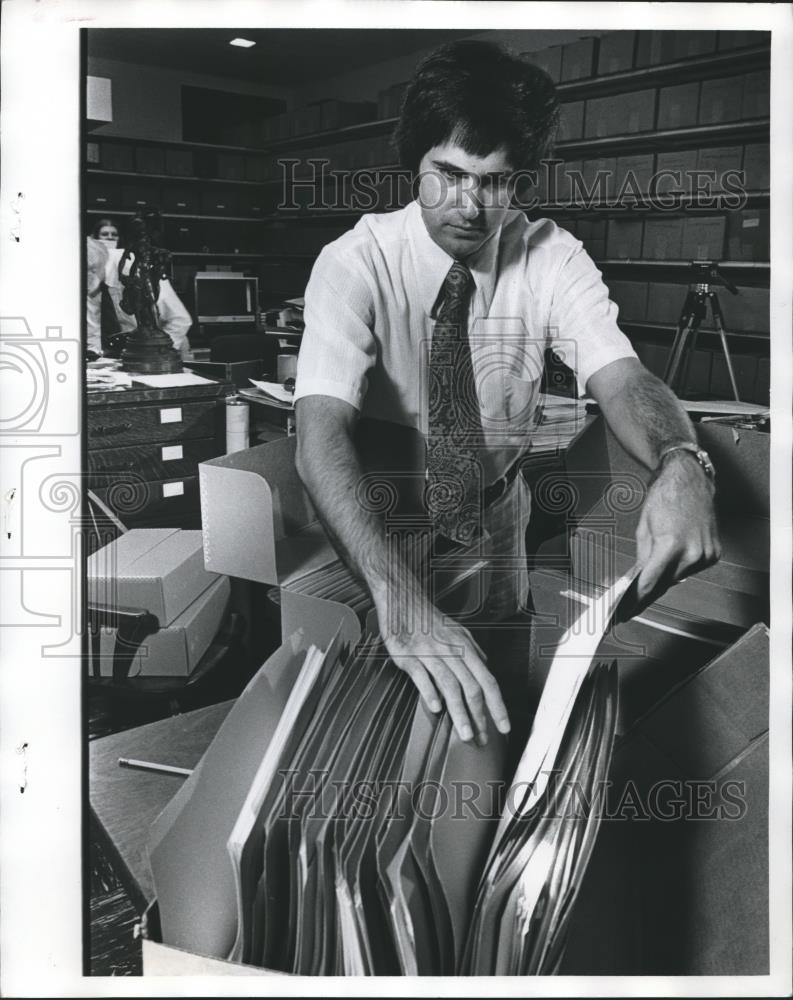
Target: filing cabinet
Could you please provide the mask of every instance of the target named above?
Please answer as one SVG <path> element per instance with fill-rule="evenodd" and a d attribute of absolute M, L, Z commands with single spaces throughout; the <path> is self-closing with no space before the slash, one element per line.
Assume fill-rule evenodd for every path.
<path fill-rule="evenodd" d="M 162 527 L 199 528 L 201 524 L 198 485 L 198 463 L 222 454 L 225 449 L 225 396 L 233 391 L 233 386 L 225 382 L 213 382 L 205 385 L 153 389 L 137 387 L 119 392 L 88 393 L 86 424 L 88 487 L 128 527 Z"/>

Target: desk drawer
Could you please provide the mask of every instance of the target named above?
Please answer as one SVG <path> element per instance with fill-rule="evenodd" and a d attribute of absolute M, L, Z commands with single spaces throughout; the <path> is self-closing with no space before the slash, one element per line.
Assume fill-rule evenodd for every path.
<path fill-rule="evenodd" d="M 95 494 L 106 504 L 126 527 L 161 527 L 200 528 L 200 500 L 198 484 L 198 477 L 194 476 L 150 482 L 123 480 L 113 484 L 107 484 L 107 479 L 102 487 L 94 489 Z"/>
<path fill-rule="evenodd" d="M 87 433 L 89 449 L 104 448 L 116 445 L 136 444 L 142 442 L 178 442 L 188 439 L 214 437 L 217 427 L 217 408 L 214 400 L 205 402 L 179 403 L 166 402 L 161 404 L 124 407 L 111 407 L 89 411 Z"/>
<path fill-rule="evenodd" d="M 89 488 L 105 486 L 108 475 L 122 473 L 137 473 L 146 481 L 164 480 L 195 475 L 197 464 L 217 456 L 221 450 L 213 437 L 176 443 L 149 444 L 97 449 L 88 452 Z"/>

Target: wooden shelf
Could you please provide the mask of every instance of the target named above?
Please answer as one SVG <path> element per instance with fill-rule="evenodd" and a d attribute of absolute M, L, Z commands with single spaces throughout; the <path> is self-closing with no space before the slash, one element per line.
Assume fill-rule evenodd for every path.
<path fill-rule="evenodd" d="M 558 203 L 545 203 L 524 211 L 531 212 L 554 213 L 575 213 L 585 211 L 616 212 L 625 215 L 658 211 L 658 205 L 646 197 L 638 201 L 626 200 L 622 202 L 612 201 L 598 202 L 584 205 L 572 202 Z M 680 210 L 690 209 L 708 213 L 740 210 L 746 208 L 762 208 L 770 205 L 770 191 L 753 191 L 745 192 L 746 200 L 739 210 L 732 204 L 700 205 L 695 195 L 659 195 L 664 202 L 663 213 L 665 218 Z M 715 200 L 725 200 L 734 201 L 736 195 L 723 192 L 715 192 L 709 197 Z"/>
<path fill-rule="evenodd" d="M 253 259 L 269 261 L 276 263 L 287 260 L 301 260 L 312 261 L 316 259 L 317 254 L 311 253 L 281 253 L 277 254 L 267 253 L 220 251 L 216 252 L 196 251 L 170 251 L 171 258 L 226 258 Z"/>
<path fill-rule="evenodd" d="M 217 184 L 227 186 L 260 187 L 264 184 L 271 183 L 269 180 L 253 181 L 241 179 L 229 179 L 188 175 L 156 174 L 137 171 L 119 171 L 94 167 L 86 168 L 86 175 L 106 178 L 131 179 L 138 182 L 149 180 L 154 181 L 162 181 L 178 183 L 196 183 Z"/>
<path fill-rule="evenodd" d="M 769 119 L 758 119 L 750 121 L 691 126 L 686 128 L 657 130 L 611 136 L 565 140 L 556 144 L 555 152 L 560 159 L 569 160 L 584 154 L 603 155 L 608 153 L 653 152 L 684 148 L 693 144 L 706 145 L 728 142 L 767 141 L 769 136 Z"/>
<path fill-rule="evenodd" d="M 167 220 L 188 220 L 221 221 L 229 221 L 247 223 L 273 222 L 278 216 L 234 216 L 159 212 L 160 218 Z M 111 208 L 90 208 L 86 210 L 86 214 L 108 216 L 134 216 L 136 212 L 128 209 L 118 210 Z"/>
<path fill-rule="evenodd" d="M 733 49 L 674 62 L 627 70 L 611 74 L 557 84 L 556 88 L 561 100 L 566 102 L 582 99 L 587 99 L 658 86 L 680 84 L 690 81 L 742 74 L 770 66 L 770 47 L 764 44 L 740 50 Z"/>

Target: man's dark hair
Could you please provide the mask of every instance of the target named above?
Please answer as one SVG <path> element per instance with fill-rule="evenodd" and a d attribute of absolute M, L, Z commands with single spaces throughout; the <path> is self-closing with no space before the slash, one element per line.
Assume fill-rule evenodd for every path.
<path fill-rule="evenodd" d="M 559 104 L 554 85 L 548 74 L 521 57 L 496 44 L 474 40 L 450 43 L 435 50 L 420 64 L 406 91 L 394 139 L 402 165 L 416 175 L 422 158 L 429 149 L 452 138 L 470 155 L 485 156 L 499 148 L 506 148 L 513 169 L 534 169 L 549 152 L 559 122 Z"/>

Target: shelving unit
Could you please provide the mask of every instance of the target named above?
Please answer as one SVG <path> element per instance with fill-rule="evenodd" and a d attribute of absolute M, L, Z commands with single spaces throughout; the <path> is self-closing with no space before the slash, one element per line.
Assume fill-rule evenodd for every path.
<path fill-rule="evenodd" d="M 770 210 L 767 169 L 758 155 L 769 143 L 768 105 L 763 103 L 763 83 L 770 64 L 770 46 L 757 44 L 695 54 L 652 65 L 637 66 L 642 40 L 636 33 L 621 32 L 634 38 L 630 67 L 596 75 L 601 39 L 592 41 L 591 62 L 580 78 L 556 83 L 564 114 L 575 111 L 553 153 L 560 170 L 618 170 L 621 159 L 641 155 L 655 172 L 664 154 L 674 154 L 696 165 L 701 155 L 730 155 L 740 168 L 753 166 L 743 204 L 737 210 L 734 195 L 714 190 L 710 203 L 690 192 L 662 193 L 663 204 L 645 194 L 618 201 L 612 195 L 582 204 L 551 189 L 526 214 L 549 217 L 570 230 L 597 228 L 597 235 L 577 234 L 605 276 L 616 302 L 626 286 L 675 285 L 682 296 L 689 277 L 690 261 L 672 253 L 669 259 L 648 259 L 644 245 L 624 257 L 611 252 L 607 235 L 617 223 L 635 221 L 641 226 L 655 219 L 686 220 L 694 216 L 725 221 L 722 246 L 711 254 L 738 284 L 750 289 L 755 307 L 768 310 L 758 297 L 769 284 L 768 250 L 751 238 L 735 260 L 735 220 L 744 217 L 764 235 Z M 380 204 L 371 209 L 356 204 L 317 210 L 305 170 L 294 175 L 302 186 L 296 209 L 279 208 L 279 158 L 328 160 L 322 185 L 337 185 L 337 176 L 358 168 L 369 171 L 383 187 L 402 193 L 392 182 L 398 171 L 388 139 L 397 123 L 393 100 L 375 120 L 270 140 L 254 146 L 90 136 L 100 160 L 111 147 L 127 147 L 109 170 L 107 162 L 87 163 L 85 213 L 87 224 L 100 215 L 125 218 L 134 214 L 136 204 L 159 206 L 170 239 L 177 287 L 190 309 L 189 293 L 195 269 L 207 263 L 234 264 L 258 276 L 265 307 L 302 292 L 319 248 L 353 225 L 365 212 L 398 206 Z M 654 314 L 623 322 L 638 349 L 650 336 L 667 336 L 670 326 Z M 711 120 L 735 116 L 733 105 L 704 104 L 703 88 L 732 90 L 743 95 L 748 86 L 739 121 Z M 674 128 L 660 109 L 671 88 L 685 90 L 693 103 Z M 608 109 L 602 98 L 630 101 L 641 97 L 643 110 L 635 121 Z M 745 341 L 767 346 L 767 335 L 748 329 Z M 227 199 L 230 211 L 206 211 L 207 205 Z M 179 173 L 162 172 L 166 163 L 179 164 Z M 135 169 L 137 155 L 150 169 Z M 176 199 L 191 206 L 174 212 Z M 586 135 L 594 129 L 616 134 Z"/>

